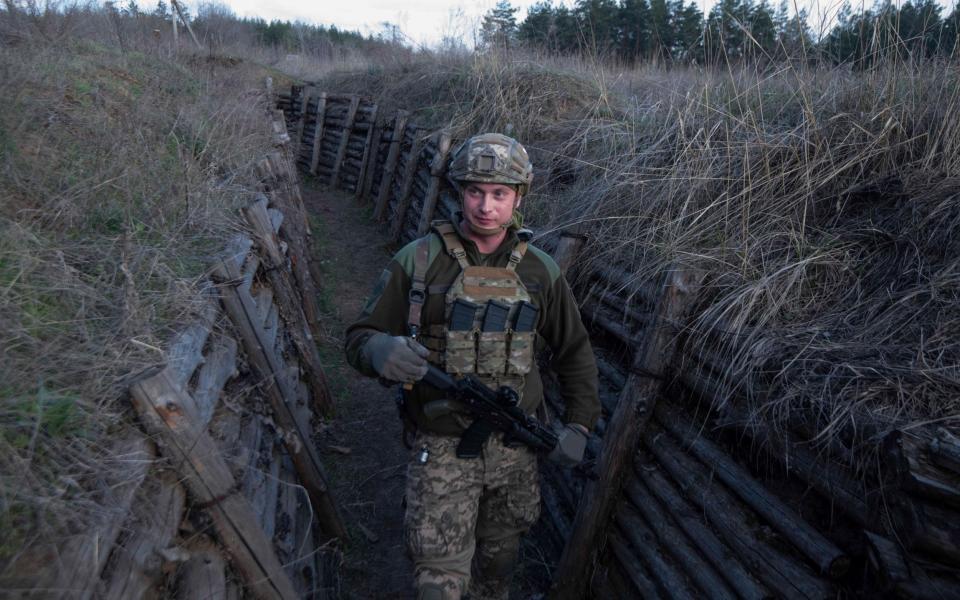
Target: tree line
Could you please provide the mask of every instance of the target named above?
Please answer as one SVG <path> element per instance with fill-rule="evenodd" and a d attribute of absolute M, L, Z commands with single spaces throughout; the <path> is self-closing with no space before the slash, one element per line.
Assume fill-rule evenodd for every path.
<path fill-rule="evenodd" d="M 522 21 L 517 20 L 518 9 L 507 0 L 502 0 L 482 18 L 480 37 L 483 47 L 505 50 L 521 46 L 554 53 L 586 53 L 615 58 L 628 62 L 648 61 L 702 64 L 735 61 L 827 60 L 836 63 L 867 63 L 894 55 L 905 58 L 953 57 L 956 52 L 960 14 L 956 5 L 947 16 L 936 0 L 909 0 L 898 6 L 887 0 L 868 10 L 854 11 L 847 3 L 839 12 L 836 24 L 827 32 L 812 32 L 806 11 L 794 12 L 786 0 L 774 8 L 765 0 L 720 0 L 705 15 L 694 2 L 679 0 L 578 0 L 572 8 L 544 0 L 532 6 Z"/>

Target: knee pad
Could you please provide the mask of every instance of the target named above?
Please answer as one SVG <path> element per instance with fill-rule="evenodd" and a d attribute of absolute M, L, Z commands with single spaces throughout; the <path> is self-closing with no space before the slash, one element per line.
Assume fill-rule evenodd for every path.
<path fill-rule="evenodd" d="M 417 600 L 452 600 L 452 598 L 440 585 L 433 583 L 426 583 L 419 587 L 417 596 Z"/>
<path fill-rule="evenodd" d="M 519 551 L 520 541 L 520 537 L 516 536 L 499 542 L 496 551 L 482 556 L 479 566 L 483 577 L 491 579 L 499 579 L 511 577 L 516 565 Z"/>

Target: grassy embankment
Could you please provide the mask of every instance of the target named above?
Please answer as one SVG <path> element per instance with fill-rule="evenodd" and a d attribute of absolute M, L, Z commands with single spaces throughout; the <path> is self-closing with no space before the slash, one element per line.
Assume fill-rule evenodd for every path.
<path fill-rule="evenodd" d="M 325 89 L 376 96 L 383 112 L 399 107 L 416 110 L 414 121 L 433 127 L 450 127 L 459 138 L 481 130 L 511 131 L 530 148 L 536 168 L 534 189 L 527 203 L 528 220 L 542 233 L 582 221 L 592 235 L 586 258 L 598 264 L 616 263 L 642 280 L 667 265 L 698 267 L 710 273 L 695 327 L 721 344 L 724 385 L 747 396 L 752 421 L 781 431 L 789 420 L 812 421 L 818 441 L 843 440 L 863 462 L 877 447 L 876 440 L 891 428 L 956 423 L 960 415 L 960 247 L 955 234 L 960 218 L 960 74 L 952 64 L 889 62 L 864 70 L 779 65 L 763 71 L 737 67 L 715 70 L 638 68 L 622 69 L 572 60 L 488 56 L 423 58 L 390 67 L 326 74 L 320 85 Z"/>
<path fill-rule="evenodd" d="M 95 515 L 103 485 L 123 477 L 124 461 L 111 453 L 111 443 L 130 425 L 129 406 L 122 400 L 131 374 L 165 359 L 163 349 L 175 331 L 189 321 L 196 307 L 198 287 L 213 256 L 237 227 L 238 207 L 249 202 L 257 188 L 252 165 L 272 149 L 262 84 L 267 71 L 247 63 L 187 57 L 174 61 L 150 52 L 121 51 L 94 41 L 66 37 L 53 44 L 37 39 L 4 48 L 0 55 L 0 189 L 0 419 L 0 568 L 27 544 L 78 530 Z"/>

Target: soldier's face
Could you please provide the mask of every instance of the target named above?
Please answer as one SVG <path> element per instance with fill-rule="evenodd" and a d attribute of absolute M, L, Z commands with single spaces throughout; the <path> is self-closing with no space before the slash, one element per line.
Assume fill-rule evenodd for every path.
<path fill-rule="evenodd" d="M 464 216 L 472 226 L 488 230 L 500 227 L 509 223 L 513 216 L 513 212 L 519 205 L 520 200 L 515 189 L 510 186 L 496 183 L 479 183 L 469 182 L 463 189 L 463 202 Z"/>

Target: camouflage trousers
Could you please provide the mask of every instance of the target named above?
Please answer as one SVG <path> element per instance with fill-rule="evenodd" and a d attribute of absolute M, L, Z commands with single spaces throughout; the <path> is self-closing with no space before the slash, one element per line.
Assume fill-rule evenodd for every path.
<path fill-rule="evenodd" d="M 408 551 L 414 563 L 414 583 L 420 599 L 458 600 L 466 595 L 471 600 L 507 599 L 522 534 L 535 523 L 539 515 L 540 494 L 536 455 L 526 447 L 506 448 L 499 434 L 492 434 L 485 444 L 481 458 L 463 459 L 456 457 L 457 437 L 420 432 L 417 436 L 407 474 L 404 535 Z M 421 464 L 417 458 L 424 446 L 430 454 L 426 463 Z"/>

